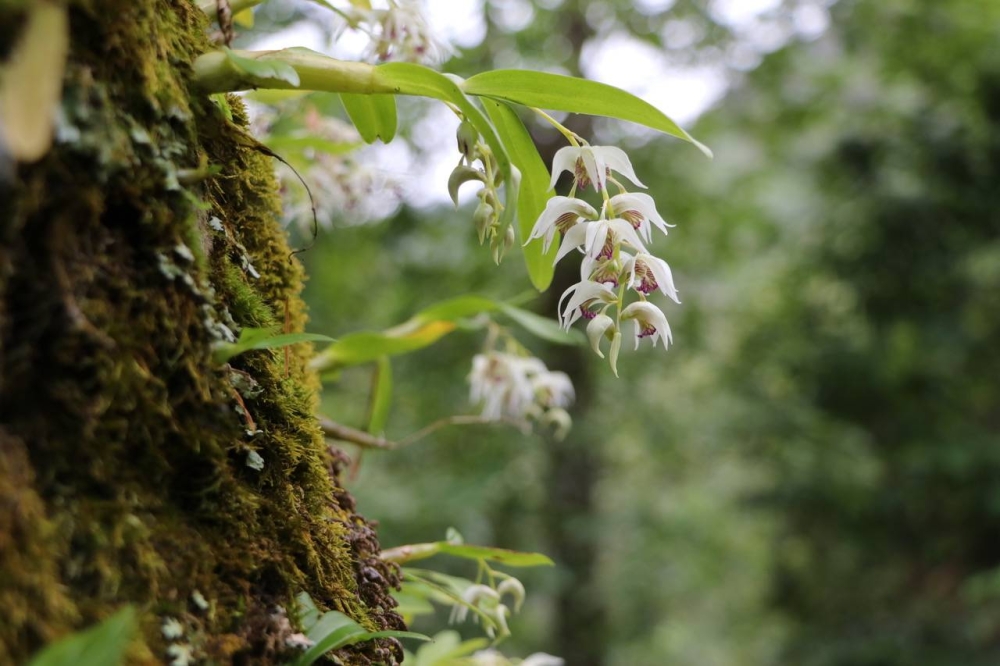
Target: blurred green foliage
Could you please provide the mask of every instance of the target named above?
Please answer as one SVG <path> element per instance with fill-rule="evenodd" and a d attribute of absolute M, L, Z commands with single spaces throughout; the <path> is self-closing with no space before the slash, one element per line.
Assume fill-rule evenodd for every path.
<path fill-rule="evenodd" d="M 638 171 L 674 228 L 664 245 L 685 305 L 668 310 L 677 347 L 623 355 L 618 381 L 594 358 L 569 443 L 597 463 L 586 477 L 593 508 L 559 519 L 597 553 L 591 564 L 556 560 L 556 569 L 527 572 L 528 605 L 513 625 L 512 654 L 541 650 L 567 656 L 575 643 L 593 645 L 594 626 L 559 624 L 568 597 L 602 617 L 599 648 L 570 663 L 621 666 L 783 664 L 865 666 L 994 664 L 1000 659 L 1000 200 L 1000 4 L 987 0 L 840 0 L 828 31 L 813 41 L 790 40 L 750 72 L 730 71 L 733 89 L 693 130 L 717 153 L 712 164 L 676 141 L 623 137 Z M 469 427 L 444 430 L 406 450 L 363 454 L 354 487 L 364 513 L 379 520 L 385 546 L 433 540 L 454 524 L 471 542 L 553 554 L 552 498 L 579 490 L 553 467 L 554 443 L 512 431 Z M 497 270 L 477 245 L 470 212 L 410 210 L 380 225 L 334 228 L 306 256 L 314 330 L 338 337 L 354 330 L 391 327 L 432 302 L 466 292 L 509 298 L 529 287 L 523 268 L 510 260 Z M 567 2 L 537 2 L 533 21 L 511 35 L 494 20 L 508 3 L 490 3 L 487 39 L 446 68 L 466 76 L 506 57 L 502 65 L 576 68 L 573 48 L 620 29 L 656 43 L 666 21 L 685 20 L 701 35 L 677 60 L 717 59 L 742 38 L 697 3 L 680 2 L 661 16 L 646 17 L 630 3 Z M 385 430 L 399 439 L 440 417 L 469 411 L 464 380 L 481 335 L 471 331 L 394 362 L 395 402 Z M 323 410 L 344 423 L 364 426 L 370 368 L 351 368 L 327 390 Z M 774 10 L 790 17 L 801 2 Z M 525 338 L 549 362 L 551 351 Z"/>

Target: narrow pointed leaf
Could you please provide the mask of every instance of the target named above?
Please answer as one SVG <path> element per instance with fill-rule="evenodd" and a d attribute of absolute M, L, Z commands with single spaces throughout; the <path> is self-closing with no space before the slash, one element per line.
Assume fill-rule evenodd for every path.
<path fill-rule="evenodd" d="M 475 75 L 464 82 L 462 89 L 469 94 L 489 97 L 532 107 L 568 112 L 609 117 L 637 123 L 690 142 L 708 156 L 712 156 L 712 151 L 696 140 L 675 122 L 651 104 L 632 94 L 613 86 L 593 81 L 556 74 L 523 70 L 496 70 Z"/>
<path fill-rule="evenodd" d="M 128 646 L 136 632 L 137 625 L 134 609 L 129 605 L 94 627 L 81 632 L 71 634 L 46 647 L 32 659 L 27 666 L 116 666 L 122 663 Z"/>
<path fill-rule="evenodd" d="M 280 348 L 304 342 L 334 342 L 334 339 L 323 335 L 307 333 L 276 334 L 273 329 L 247 327 L 242 330 L 237 343 L 222 343 L 215 346 L 213 356 L 216 363 L 224 363 L 237 355 L 253 350 Z"/>
<path fill-rule="evenodd" d="M 500 308 L 503 313 L 528 332 L 542 339 L 556 344 L 569 345 L 579 345 L 585 341 L 584 337 L 578 330 L 574 329 L 567 331 L 561 327 L 557 321 L 505 303 L 501 303 Z"/>
<path fill-rule="evenodd" d="M 485 99 L 483 104 L 498 133 L 508 150 L 512 161 L 521 174 L 522 180 L 518 198 L 518 230 L 521 243 L 527 240 L 534 225 L 549 199 L 555 194 L 549 191 L 549 172 L 541 158 L 529 133 L 513 109 L 503 102 Z M 523 252 L 529 276 L 533 285 L 540 291 L 544 291 L 551 282 L 554 270 L 553 261 L 558 248 L 555 244 L 544 254 L 542 250 L 543 243 L 540 238 L 525 245 Z"/>

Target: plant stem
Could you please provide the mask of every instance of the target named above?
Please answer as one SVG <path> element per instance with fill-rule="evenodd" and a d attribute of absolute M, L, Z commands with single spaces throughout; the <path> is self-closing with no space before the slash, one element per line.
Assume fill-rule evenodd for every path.
<path fill-rule="evenodd" d="M 547 113 L 546 112 L 534 107 L 528 107 L 534 112 L 543 118 L 555 127 L 570 143 L 573 147 L 579 147 L 579 137 L 573 132 L 560 123 Z"/>
<path fill-rule="evenodd" d="M 307 90 L 342 93 L 373 94 L 393 94 L 400 91 L 378 78 L 375 66 L 363 63 L 344 61 L 305 51 L 287 49 L 276 51 L 249 51 L 233 50 L 234 54 L 243 58 L 262 61 L 274 60 L 292 67 L 299 76 L 300 82 L 297 86 L 276 78 L 260 79 L 240 70 L 223 51 L 212 51 L 199 56 L 194 63 L 194 85 L 208 93 L 233 92 L 258 88 Z"/>

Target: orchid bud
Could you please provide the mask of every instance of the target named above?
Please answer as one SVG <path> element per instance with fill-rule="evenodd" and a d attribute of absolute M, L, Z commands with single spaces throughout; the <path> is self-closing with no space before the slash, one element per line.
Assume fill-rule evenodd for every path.
<path fill-rule="evenodd" d="M 476 209 L 473 218 L 474 223 L 479 236 L 479 240 L 481 244 L 484 242 L 487 232 L 492 224 L 494 217 L 494 208 L 483 200 Z"/>
<path fill-rule="evenodd" d="M 465 158 L 470 161 L 475 160 L 476 147 L 479 137 L 479 133 L 469 121 L 462 121 L 458 127 L 456 136 L 457 140 L 458 148 Z"/>

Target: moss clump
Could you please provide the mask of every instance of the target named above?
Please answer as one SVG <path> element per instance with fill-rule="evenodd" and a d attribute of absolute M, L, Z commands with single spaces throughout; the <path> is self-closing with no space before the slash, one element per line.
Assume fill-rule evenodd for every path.
<path fill-rule="evenodd" d="M 344 611 L 372 629 L 401 626 L 386 592 L 395 575 L 377 562 L 378 540 L 336 482 L 338 469 L 326 449 L 314 417 L 318 382 L 307 370 L 308 344 L 280 352 L 249 352 L 222 369 L 211 362 L 212 344 L 244 326 L 278 325 L 301 331 L 306 319 L 299 293 L 303 277 L 279 226 L 272 166 L 244 133 L 241 105 L 233 99 L 234 121 L 227 120 L 210 101 L 191 97 L 188 84 L 192 59 L 207 48 L 205 17 L 184 0 L 76 2 L 71 8 L 72 44 L 57 145 L 40 164 L 20 167 L 0 229 L 0 663 L 21 663 L 44 642 L 105 617 L 126 601 L 142 610 L 144 638 L 132 653 L 134 663 L 158 663 L 165 652 L 158 625 L 168 615 L 183 622 L 186 641 L 218 663 L 275 663 L 288 625 L 276 606 L 288 607 L 295 592 L 305 589 L 319 605 Z M 343 655 L 346 663 L 396 662 L 398 649 L 388 642 Z M 200 183 L 182 185 L 179 174 L 206 164 L 220 164 L 222 172 Z M 252 451 L 265 461 L 260 471 L 246 465 Z M 208 601 L 207 609 L 191 600 L 196 591 Z"/>

